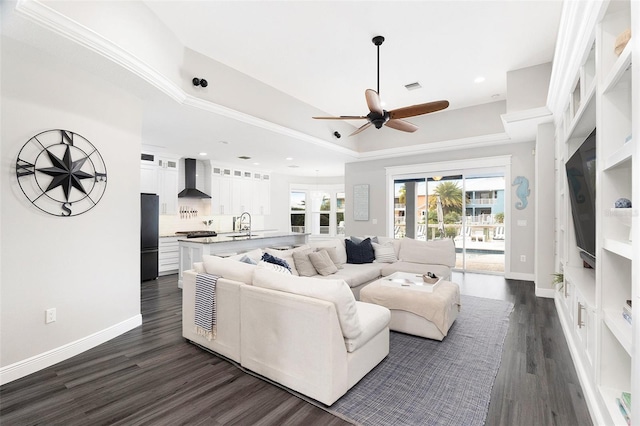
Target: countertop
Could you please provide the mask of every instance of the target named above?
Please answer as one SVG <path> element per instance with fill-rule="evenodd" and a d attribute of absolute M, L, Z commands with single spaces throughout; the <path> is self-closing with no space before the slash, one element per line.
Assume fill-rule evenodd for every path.
<path fill-rule="evenodd" d="M 172 237 L 185 238 L 185 231 L 179 234 L 177 233 L 166 233 L 158 235 L 161 238 L 174 238 Z M 238 234 L 238 231 L 216 231 L 218 236 L 222 236 L 230 234 Z M 277 232 L 277 229 L 261 229 L 252 231 L 252 233 L 260 233 L 273 232 Z M 191 232 L 205 231 L 203 229 L 194 230 L 190 231 Z"/>
<path fill-rule="evenodd" d="M 234 242 L 274 238 L 283 238 L 295 236 L 301 236 L 310 235 L 304 233 L 282 232 L 273 231 L 269 232 L 253 231 L 251 237 L 245 236 L 240 236 L 241 233 L 219 234 L 215 237 L 188 238 L 184 237 L 179 238 L 179 241 L 192 243 L 207 244 Z M 233 237 L 230 235 L 237 235 L 237 237 Z"/>

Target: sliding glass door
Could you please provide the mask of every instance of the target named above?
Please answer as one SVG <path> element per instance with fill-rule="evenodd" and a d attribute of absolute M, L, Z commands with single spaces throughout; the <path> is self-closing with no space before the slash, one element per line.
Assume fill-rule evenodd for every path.
<path fill-rule="evenodd" d="M 393 197 L 393 234 L 395 238 L 407 237 L 422 240 L 430 240 L 446 238 L 453 239 L 456 246 L 456 270 L 492 273 L 505 273 L 505 228 L 504 224 L 505 200 L 505 180 L 504 171 L 493 169 L 489 170 L 462 171 L 456 174 L 438 173 L 393 177 Z"/>

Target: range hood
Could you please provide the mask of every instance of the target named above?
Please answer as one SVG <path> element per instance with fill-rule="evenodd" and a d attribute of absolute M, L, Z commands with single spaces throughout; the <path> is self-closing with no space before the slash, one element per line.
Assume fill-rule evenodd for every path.
<path fill-rule="evenodd" d="M 178 194 L 178 198 L 197 198 L 199 199 L 210 198 L 212 197 L 196 188 L 196 160 L 194 159 L 187 158 L 184 160 L 185 176 L 185 189 Z"/>

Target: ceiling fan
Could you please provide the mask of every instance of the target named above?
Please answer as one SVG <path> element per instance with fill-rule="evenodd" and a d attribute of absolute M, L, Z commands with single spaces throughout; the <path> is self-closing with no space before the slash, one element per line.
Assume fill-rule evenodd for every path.
<path fill-rule="evenodd" d="M 377 36 L 372 39 L 373 44 L 377 46 L 377 91 L 368 88 L 365 92 L 366 101 L 370 112 L 365 116 L 312 117 L 315 119 L 338 120 L 350 120 L 365 119 L 369 121 L 353 132 L 350 136 L 360 133 L 372 125 L 379 129 L 384 125 L 397 130 L 408 132 L 414 132 L 419 128 L 411 123 L 402 119 L 434 112 L 445 109 L 449 106 L 449 102 L 445 100 L 436 101 L 427 103 L 399 108 L 389 111 L 383 110 L 379 94 L 380 68 L 379 70 L 380 57 L 379 52 L 380 46 L 385 40 L 383 36 Z"/>

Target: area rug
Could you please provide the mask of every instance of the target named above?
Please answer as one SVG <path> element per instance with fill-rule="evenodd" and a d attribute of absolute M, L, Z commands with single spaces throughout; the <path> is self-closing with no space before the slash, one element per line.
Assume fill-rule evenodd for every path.
<path fill-rule="evenodd" d="M 461 312 L 443 342 L 426 339 L 395 332 L 391 332 L 389 356 L 327 410 L 337 415 L 362 425 L 466 425 L 483 425 L 488 411 L 492 387 L 501 362 L 502 352 L 513 304 L 505 301 L 461 295 Z"/>

